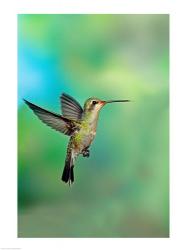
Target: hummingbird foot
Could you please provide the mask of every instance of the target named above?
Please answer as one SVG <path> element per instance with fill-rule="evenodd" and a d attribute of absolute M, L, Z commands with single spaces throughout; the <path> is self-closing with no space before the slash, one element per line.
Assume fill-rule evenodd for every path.
<path fill-rule="evenodd" d="M 90 156 L 90 152 L 88 148 L 85 148 L 82 152 L 83 157 L 89 157 Z"/>

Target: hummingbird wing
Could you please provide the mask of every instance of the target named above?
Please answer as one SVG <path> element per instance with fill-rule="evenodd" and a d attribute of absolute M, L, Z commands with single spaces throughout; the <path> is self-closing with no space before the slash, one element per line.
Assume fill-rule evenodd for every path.
<path fill-rule="evenodd" d="M 29 107 L 42 122 L 54 129 L 65 134 L 66 135 L 70 135 L 74 132 L 77 127 L 75 122 L 68 119 L 57 114 L 46 110 L 26 100 L 24 100 L 25 102 Z"/>
<path fill-rule="evenodd" d="M 63 116 L 69 119 L 76 120 L 80 120 L 82 116 L 83 110 L 80 104 L 72 97 L 64 93 L 60 96 L 61 103 L 61 107 Z"/>

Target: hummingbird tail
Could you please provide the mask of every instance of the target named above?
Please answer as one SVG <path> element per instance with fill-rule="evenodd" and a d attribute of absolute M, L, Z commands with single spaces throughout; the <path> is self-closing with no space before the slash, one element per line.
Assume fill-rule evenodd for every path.
<path fill-rule="evenodd" d="M 63 172 L 62 177 L 61 179 L 66 183 L 68 182 L 70 186 L 74 181 L 74 174 L 73 167 L 74 169 L 73 161 L 71 153 L 69 157 L 69 155 L 67 156 Z"/>

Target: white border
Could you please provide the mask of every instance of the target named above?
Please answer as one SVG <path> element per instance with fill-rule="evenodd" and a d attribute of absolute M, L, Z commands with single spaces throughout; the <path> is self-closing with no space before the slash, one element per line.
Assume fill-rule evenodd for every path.
<path fill-rule="evenodd" d="M 0 189 L 1 194 L 0 209 L 0 248 L 19 247 L 23 249 L 74 249 L 79 248 L 83 249 L 108 248 L 117 248 L 121 246 L 127 249 L 150 249 L 154 250 L 163 249 L 185 249 L 187 246 L 185 239 L 186 235 L 186 219 L 187 215 L 186 192 L 186 174 L 187 165 L 185 155 L 187 150 L 186 143 L 186 135 L 187 125 L 186 118 L 187 72 L 187 60 L 186 13 L 185 2 L 181 1 L 163 0 L 135 0 L 124 1 L 114 0 L 89 0 L 85 1 L 71 0 L 63 1 L 58 0 L 22 1 L 24 0 L 14 1 L 7 0 L 1 2 L 0 10 L 1 10 L 0 20 L 1 30 L 0 49 L 1 71 L 0 77 L 1 81 L 0 108 L 1 106 L 0 139 L 1 144 Z M 171 237 L 167 239 L 93 239 L 17 239 L 16 230 L 17 230 L 16 194 L 17 190 L 16 167 L 16 140 L 17 94 L 17 71 L 16 67 L 17 55 L 16 39 L 17 33 L 16 25 L 18 13 L 124 13 L 132 13 L 153 14 L 170 13 L 171 37 L 171 62 L 170 73 L 171 77 L 170 86 L 171 109 L 170 122 L 171 122 L 170 129 L 171 134 L 170 139 L 170 169 L 171 175 L 170 182 L 171 204 L 170 208 L 171 214 Z"/>
<path fill-rule="evenodd" d="M 49 13 L 53 14 L 60 13 L 60 14 L 67 13 L 69 14 L 74 13 L 84 13 L 88 14 L 93 13 L 98 13 L 102 14 L 107 13 L 107 14 L 114 13 L 120 14 L 129 13 L 150 13 L 148 14 L 157 13 L 168 13 L 172 5 L 170 0 L 163 0 L 165 1 L 159 0 L 156 1 L 146 0 L 94 0 L 96 1 L 90 0 L 68 0 L 64 1 L 54 0 L 45 0 L 45 4 L 36 0 L 29 1 L 19 0 L 17 4 L 16 9 L 19 13 Z"/>

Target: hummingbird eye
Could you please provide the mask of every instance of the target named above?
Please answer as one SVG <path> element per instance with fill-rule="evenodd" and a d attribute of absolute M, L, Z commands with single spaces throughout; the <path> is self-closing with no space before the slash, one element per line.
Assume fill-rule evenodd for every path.
<path fill-rule="evenodd" d="M 92 104 L 95 105 L 99 102 L 96 101 L 93 101 Z"/>

